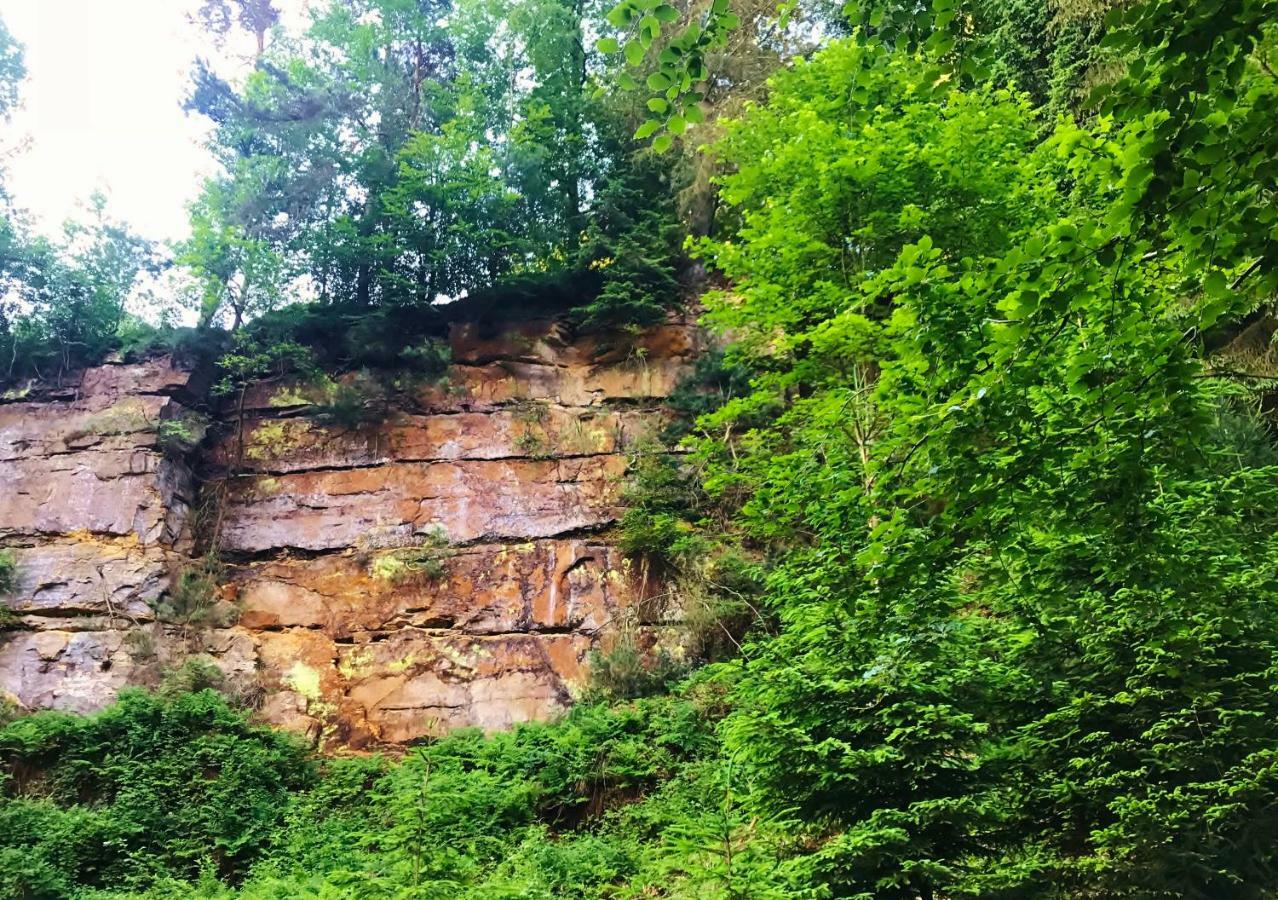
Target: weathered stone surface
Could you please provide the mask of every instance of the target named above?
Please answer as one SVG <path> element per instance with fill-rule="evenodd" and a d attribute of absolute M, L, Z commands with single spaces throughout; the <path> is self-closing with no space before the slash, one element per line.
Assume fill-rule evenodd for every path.
<path fill-rule="evenodd" d="M 497 729 L 565 709 L 583 682 L 585 658 L 621 620 L 656 629 L 661 618 L 639 596 L 658 589 L 641 583 L 606 535 L 618 516 L 628 451 L 661 429 L 661 403 L 701 349 L 697 330 L 676 320 L 639 336 L 576 335 L 560 322 L 534 321 L 498 329 L 475 323 L 457 324 L 449 337 L 454 361 L 446 379 L 430 385 L 385 373 L 391 410 L 385 421 L 347 430 L 309 415 L 308 404 L 324 400 L 321 387 L 284 378 L 248 390 L 243 423 L 225 411 L 219 437 L 206 448 L 160 448 L 157 425 L 196 401 L 187 374 L 167 360 L 93 368 L 60 385 L 38 385 L 0 401 L 0 541 L 18 555 L 18 589 L 3 601 L 17 616 L 21 629 L 0 634 L 0 688 L 28 707 L 94 710 L 127 684 L 153 684 L 164 669 L 196 654 L 216 662 L 234 686 L 257 685 L 262 719 L 329 747 L 396 744 L 463 725 Z M 239 608 L 232 627 L 203 629 L 153 622 L 154 610 L 194 552 L 187 519 L 195 498 L 193 466 L 221 497 L 219 547 L 230 561 L 218 603 Z"/>
<path fill-rule="evenodd" d="M 5 462 L 89 451 L 104 452 L 124 452 L 155 446 L 155 426 L 162 410 L 170 401 L 162 396 L 137 396 L 124 398 L 106 408 L 86 409 L 69 403 L 63 404 L 16 403 L 0 405 L 0 461 Z"/>
<path fill-rule="evenodd" d="M 163 488 L 172 477 L 162 457 L 144 450 L 95 453 L 87 460 L 80 455 L 36 458 L 0 463 L 0 527 L 11 534 L 66 533 L 82 530 L 114 535 L 134 534 L 150 543 L 164 538 L 168 514 L 164 501 Z"/>
<path fill-rule="evenodd" d="M 210 460 L 223 468 L 278 474 L 328 468 L 357 468 L 391 463 L 516 458 L 554 458 L 616 453 L 657 432 L 665 417 L 656 411 L 567 408 L 540 402 L 530 402 L 512 409 L 432 415 L 398 414 L 378 426 L 351 430 L 324 424 L 307 417 L 253 419 L 245 424 L 242 456 L 239 434 L 229 432 L 211 451 Z"/>
<path fill-rule="evenodd" d="M 127 632 L 122 629 L 88 632 L 46 631 L 9 633 L 0 645 L 0 673 L 3 689 L 27 709 L 50 708 L 76 712 L 89 712 L 109 703 L 120 689 L 128 684 L 137 667 L 131 648 L 126 645 Z"/>
<path fill-rule="evenodd" d="M 169 571 L 176 563 L 176 556 L 158 546 L 144 546 L 134 536 L 112 539 L 83 534 L 57 538 L 28 547 L 13 548 L 18 582 L 7 600 L 12 612 L 23 617 L 27 627 L 61 627 L 76 631 L 76 619 L 84 616 L 85 624 L 118 618 L 114 624 L 121 627 L 153 618 L 153 604 L 169 586 Z"/>
<path fill-rule="evenodd" d="M 603 337 L 588 334 L 566 342 L 553 337 L 562 327 L 542 320 L 520 324 L 512 331 L 481 338 L 481 326 L 470 324 L 456 325 L 451 339 L 454 362 L 442 379 L 415 387 L 404 384 L 411 405 L 424 412 L 484 411 L 528 401 L 550 401 L 565 407 L 588 407 L 611 403 L 658 402 L 671 393 L 703 346 L 698 329 L 683 322 L 660 326 L 639 336 Z M 245 409 L 253 412 L 294 410 L 322 400 L 322 388 L 295 378 L 278 378 L 252 386 L 245 395 Z"/>
<path fill-rule="evenodd" d="M 410 403 L 418 410 L 435 413 L 481 411 L 528 401 L 552 401 L 567 407 L 597 406 L 610 403 L 656 402 L 673 391 L 686 368 L 682 361 L 638 358 L 605 365 L 591 366 L 570 366 L 513 360 L 474 365 L 452 365 L 441 381 L 427 383 L 409 393 Z M 324 401 L 321 389 L 298 379 L 286 377 L 255 385 L 246 392 L 245 409 L 252 412 L 293 410 Z"/>
<path fill-rule="evenodd" d="M 38 386 L 27 391 L 20 402 L 0 403 L 0 535 L 63 534 L 81 530 L 110 535 L 135 535 L 145 543 L 180 541 L 193 492 L 187 467 L 163 455 L 157 447 L 156 429 L 162 417 L 180 407 L 169 395 L 181 390 L 190 376 L 165 356 L 142 364 L 102 366 L 86 370 L 58 386 Z"/>
<path fill-rule="evenodd" d="M 435 410 L 485 408 L 531 400 L 551 400 L 566 406 L 587 406 L 607 403 L 660 399 L 674 390 L 685 369 L 681 361 L 637 358 L 607 365 L 591 366 L 564 366 L 518 361 L 505 361 L 473 366 L 452 366 L 446 384 L 430 386 L 418 393 L 416 400 L 423 408 Z"/>
<path fill-rule="evenodd" d="M 618 518 L 620 482 L 628 463 L 620 454 L 569 459 L 398 463 L 376 468 L 312 472 L 235 479 L 226 493 L 223 547 L 229 551 L 254 552 L 282 549 L 329 550 L 353 546 L 372 540 L 400 540 L 442 529 L 450 542 L 467 542 L 479 539 L 549 537 L 605 525 Z"/>
<path fill-rule="evenodd" d="M 153 394 L 173 397 L 185 390 L 190 383 L 191 371 L 169 356 L 162 356 L 131 364 L 114 363 L 90 368 L 66 375 L 58 381 L 34 381 L 5 391 L 0 397 L 0 403 L 17 402 L 32 402 L 44 404 L 68 404 L 77 409 L 91 411 L 104 409 L 114 405 L 124 398 Z"/>
<path fill-rule="evenodd" d="M 346 740 L 357 745 L 373 742 L 398 743 L 468 725 L 493 730 L 553 714 L 570 704 L 573 685 L 581 682 L 583 660 L 594 644 L 588 636 L 578 634 L 471 637 L 404 630 L 381 642 L 339 647 L 337 670 L 348 685 L 340 706 L 341 719 L 349 730 Z"/>
<path fill-rule="evenodd" d="M 377 577 L 376 568 L 378 553 L 334 555 L 313 559 L 283 559 L 244 566 L 233 575 L 239 588 L 242 626 L 255 630 L 294 628 L 318 629 L 337 639 L 407 627 L 453 630 L 470 634 L 555 631 L 600 632 L 632 600 L 633 590 L 626 563 L 616 549 L 602 543 L 579 540 L 549 540 L 519 544 L 475 545 L 440 553 L 441 576 L 407 574 L 397 578 Z"/>
<path fill-rule="evenodd" d="M 701 351 L 702 339 L 700 332 L 688 322 L 677 319 L 648 329 L 639 335 L 586 333 L 574 334 L 559 320 L 534 319 L 509 324 L 497 331 L 485 323 L 459 322 L 450 327 L 449 342 L 453 362 L 472 365 L 497 361 L 554 362 L 560 365 L 599 366 L 641 358 L 691 360 Z"/>
<path fill-rule="evenodd" d="M 193 493 L 189 471 L 178 461 L 164 457 L 157 446 L 157 422 L 179 408 L 173 396 L 185 390 L 190 374 L 164 356 L 140 364 L 99 366 L 63 379 L 62 384 L 38 384 L 7 393 L 0 404 L 0 543 L 8 544 L 16 563 L 16 586 L 3 601 L 24 630 L 0 634 L 0 687 L 27 706 L 87 711 L 108 702 L 122 685 L 143 679 L 142 671 L 150 669 L 148 621 L 174 570 L 184 560 L 186 513 Z"/>

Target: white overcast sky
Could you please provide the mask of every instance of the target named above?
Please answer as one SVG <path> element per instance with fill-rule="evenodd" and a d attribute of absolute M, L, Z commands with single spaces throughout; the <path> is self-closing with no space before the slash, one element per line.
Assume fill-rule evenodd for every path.
<path fill-rule="evenodd" d="M 203 177 L 215 170 L 211 157 L 201 146 L 204 126 L 180 107 L 194 57 L 216 53 L 187 17 L 199 0 L 0 0 L 0 16 L 25 47 L 28 78 L 23 91 L 23 106 L 0 143 L 7 147 L 25 139 L 29 145 L 9 162 L 9 186 L 17 202 L 32 213 L 42 231 L 53 232 L 95 189 L 107 193 L 109 210 L 147 238 L 172 239 L 186 235 L 186 204 L 196 195 Z M 279 5 L 296 17 L 307 0 L 290 0 Z"/>

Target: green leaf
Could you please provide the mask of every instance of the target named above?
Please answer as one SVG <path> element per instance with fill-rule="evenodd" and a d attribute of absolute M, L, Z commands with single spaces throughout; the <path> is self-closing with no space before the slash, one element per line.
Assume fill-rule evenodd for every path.
<path fill-rule="evenodd" d="M 626 63 L 632 67 L 638 67 L 642 63 L 645 53 L 645 49 L 641 43 L 637 40 L 630 40 L 625 46 L 624 54 Z"/>
<path fill-rule="evenodd" d="M 635 140 L 643 140 L 655 133 L 662 127 L 662 122 L 657 119 L 648 119 L 641 124 L 634 133 Z"/>
<path fill-rule="evenodd" d="M 666 127 L 671 133 L 676 135 L 681 134 L 686 130 L 687 124 L 685 119 L 681 116 L 676 115 L 669 118 L 666 123 Z"/>
<path fill-rule="evenodd" d="M 616 38 L 609 37 L 599 39 L 596 43 L 596 50 L 601 53 L 606 54 L 613 54 L 619 52 L 620 48 L 619 42 Z"/>
<path fill-rule="evenodd" d="M 668 110 L 669 106 L 667 101 L 659 97 L 653 97 L 648 100 L 646 105 L 648 109 L 656 113 L 664 113 Z"/>
<path fill-rule="evenodd" d="M 678 11 L 675 7 L 665 4 L 654 9 L 654 14 L 659 21 L 663 23 L 670 23 L 678 20 L 680 16 Z"/>
<path fill-rule="evenodd" d="M 605 17 L 607 22 L 614 27 L 618 28 L 622 28 L 628 25 L 633 14 L 633 10 L 632 5 L 628 2 L 622 2 L 610 10 Z"/>
<path fill-rule="evenodd" d="M 653 91 L 663 91 L 670 87 L 671 81 L 667 76 L 659 72 L 654 72 L 647 77 L 646 82 L 649 89 Z"/>
<path fill-rule="evenodd" d="M 662 134 L 653 141 L 652 147 L 655 152 L 660 153 L 665 153 L 673 146 L 673 138 L 668 134 Z"/>

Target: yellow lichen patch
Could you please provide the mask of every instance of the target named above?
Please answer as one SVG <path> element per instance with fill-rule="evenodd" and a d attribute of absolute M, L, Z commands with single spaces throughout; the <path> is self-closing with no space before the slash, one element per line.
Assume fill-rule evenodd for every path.
<path fill-rule="evenodd" d="M 386 667 L 389 672 L 393 674 L 399 674 L 404 672 L 412 666 L 417 660 L 416 655 L 411 653 L 404 658 L 390 662 Z"/>
<path fill-rule="evenodd" d="M 616 585 L 624 584 L 625 576 L 619 571 L 615 569 L 608 569 L 604 575 L 605 579 Z"/>
<path fill-rule="evenodd" d="M 287 676 L 287 680 L 292 689 L 309 701 L 317 701 L 321 695 L 319 672 L 302 662 L 298 661 L 290 669 Z"/>
<path fill-rule="evenodd" d="M 373 663 L 373 655 L 369 649 L 364 646 L 355 650 L 339 663 L 338 668 L 339 674 L 344 678 L 349 680 L 364 676 L 371 670 Z"/>
<path fill-rule="evenodd" d="M 338 709 L 336 704 L 330 701 L 312 700 L 308 700 L 307 707 L 307 713 L 316 718 L 323 719 L 327 719 L 336 715 Z"/>
<path fill-rule="evenodd" d="M 258 494 L 263 495 L 268 495 L 276 493 L 280 488 L 280 483 L 278 479 L 271 477 L 259 479 L 255 484 L 255 488 Z"/>
<path fill-rule="evenodd" d="M 145 404 L 139 398 L 128 398 L 90 416 L 68 436 L 68 440 L 90 434 L 101 435 L 112 435 L 127 434 L 147 430 L 152 424 Z"/>
<path fill-rule="evenodd" d="M 567 423 L 560 436 L 560 444 L 563 451 L 573 455 L 584 455 L 603 452 L 608 448 L 609 434 L 605 428 L 592 427 L 592 422 L 581 418 L 576 418 Z"/>
<path fill-rule="evenodd" d="M 460 650 L 451 646 L 443 645 L 437 648 L 439 655 L 444 657 L 455 666 L 465 669 L 475 669 L 473 658 L 491 655 L 477 643 L 472 643 L 469 647 L 469 654 L 464 653 Z"/>
<path fill-rule="evenodd" d="M 245 455 L 250 459 L 261 461 L 277 459 L 302 446 L 312 429 L 310 423 L 300 420 L 285 420 L 272 421 L 259 424 L 253 431 L 245 445 Z"/>
<path fill-rule="evenodd" d="M 80 529 L 67 533 L 67 538 L 81 544 L 125 550 L 130 550 L 138 547 L 141 542 L 139 537 L 134 531 L 123 535 L 109 535 L 97 534 L 84 529 Z"/>
<path fill-rule="evenodd" d="M 408 575 L 408 565 L 394 552 L 390 552 L 379 555 L 373 559 L 369 566 L 369 574 L 375 579 L 395 582 Z"/>
<path fill-rule="evenodd" d="M 295 385 L 278 389 L 267 401 L 268 406 L 275 408 L 289 407 L 306 405 L 310 402 Z"/>
<path fill-rule="evenodd" d="M 495 553 L 492 558 L 495 564 L 501 564 L 505 562 L 510 554 L 514 553 L 522 555 L 527 555 L 535 552 L 535 544 L 530 541 L 522 543 L 507 545 Z"/>

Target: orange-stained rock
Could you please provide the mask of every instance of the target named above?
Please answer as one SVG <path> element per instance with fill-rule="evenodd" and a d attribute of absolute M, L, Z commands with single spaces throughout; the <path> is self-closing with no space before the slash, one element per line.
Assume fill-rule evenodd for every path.
<path fill-rule="evenodd" d="M 33 384 L 0 396 L 0 543 L 18 558 L 17 589 L 1 600 L 20 618 L 20 630 L 0 632 L 0 695 L 10 694 L 25 706 L 92 711 L 129 684 L 154 684 L 164 671 L 195 655 L 213 661 L 235 688 L 261 699 L 259 717 L 326 748 L 395 745 L 464 725 L 496 729 L 562 712 L 584 684 L 586 659 L 623 620 L 639 624 L 644 648 L 665 625 L 654 585 L 644 585 L 608 538 L 619 515 L 629 452 L 659 433 L 667 415 L 660 406 L 702 349 L 699 331 L 676 318 L 638 335 L 577 334 L 563 322 L 540 320 L 507 325 L 457 323 L 448 336 L 454 362 L 439 383 L 383 371 L 388 409 L 384 420 L 349 430 L 321 420 L 310 406 L 326 400 L 322 385 L 288 377 L 249 387 L 242 421 L 226 409 L 206 447 L 161 442 L 158 425 L 204 403 L 191 384 L 203 382 L 166 358 L 91 368 L 55 384 Z M 208 602 L 239 610 L 229 627 L 188 627 L 154 621 L 156 608 L 195 553 L 190 522 L 197 499 L 195 470 L 206 480 L 204 525 L 217 521 L 226 578 Z"/>
<path fill-rule="evenodd" d="M 314 469 L 368 467 L 387 463 L 519 458 L 553 458 L 616 453 L 656 433 L 666 418 L 658 411 L 565 408 L 546 403 L 533 402 L 516 407 L 491 411 L 427 415 L 396 414 L 383 423 L 348 430 L 302 416 L 286 418 L 256 418 L 246 423 L 241 456 L 238 433 L 227 433 L 212 450 L 209 459 L 219 467 L 266 473 L 290 473 Z"/>
<path fill-rule="evenodd" d="M 191 376 L 165 356 L 137 365 L 102 365 L 67 377 L 61 385 L 37 385 L 20 392 L 17 402 L 0 403 L 0 535 L 62 534 L 83 531 L 122 536 L 132 534 L 146 543 L 177 544 L 182 540 L 194 487 L 185 464 L 165 456 L 157 447 L 156 430 L 161 419 L 184 408 L 169 397 L 183 389 Z"/>
<path fill-rule="evenodd" d="M 86 630 L 89 624 L 117 618 L 117 625 L 153 619 L 153 604 L 169 586 L 169 573 L 180 557 L 158 546 L 144 546 L 135 538 L 100 538 L 84 533 L 11 549 L 16 563 L 16 584 L 7 601 L 11 612 L 24 618 L 25 625 L 38 628 L 61 627 L 70 630 Z"/>
<path fill-rule="evenodd" d="M 397 547 L 414 536 L 442 532 L 451 543 L 498 538 L 523 539 L 554 536 L 607 525 L 619 517 L 620 484 L 628 463 L 622 455 L 608 455 L 569 459 L 396 463 L 380 467 L 239 478 L 232 481 L 226 493 L 222 540 L 224 550 L 254 553 L 288 548 L 315 551 L 391 542 Z"/>
<path fill-rule="evenodd" d="M 297 627 L 321 630 L 337 639 L 403 627 L 453 630 L 469 634 L 556 631 L 601 632 L 624 607 L 634 604 L 635 583 L 620 552 L 604 543 L 582 540 L 549 540 L 524 543 L 472 545 L 440 553 L 441 576 L 410 573 L 394 578 L 376 576 L 378 553 L 330 555 L 314 559 L 282 559 L 242 566 L 232 575 L 239 588 L 242 627 L 259 630 Z"/>

